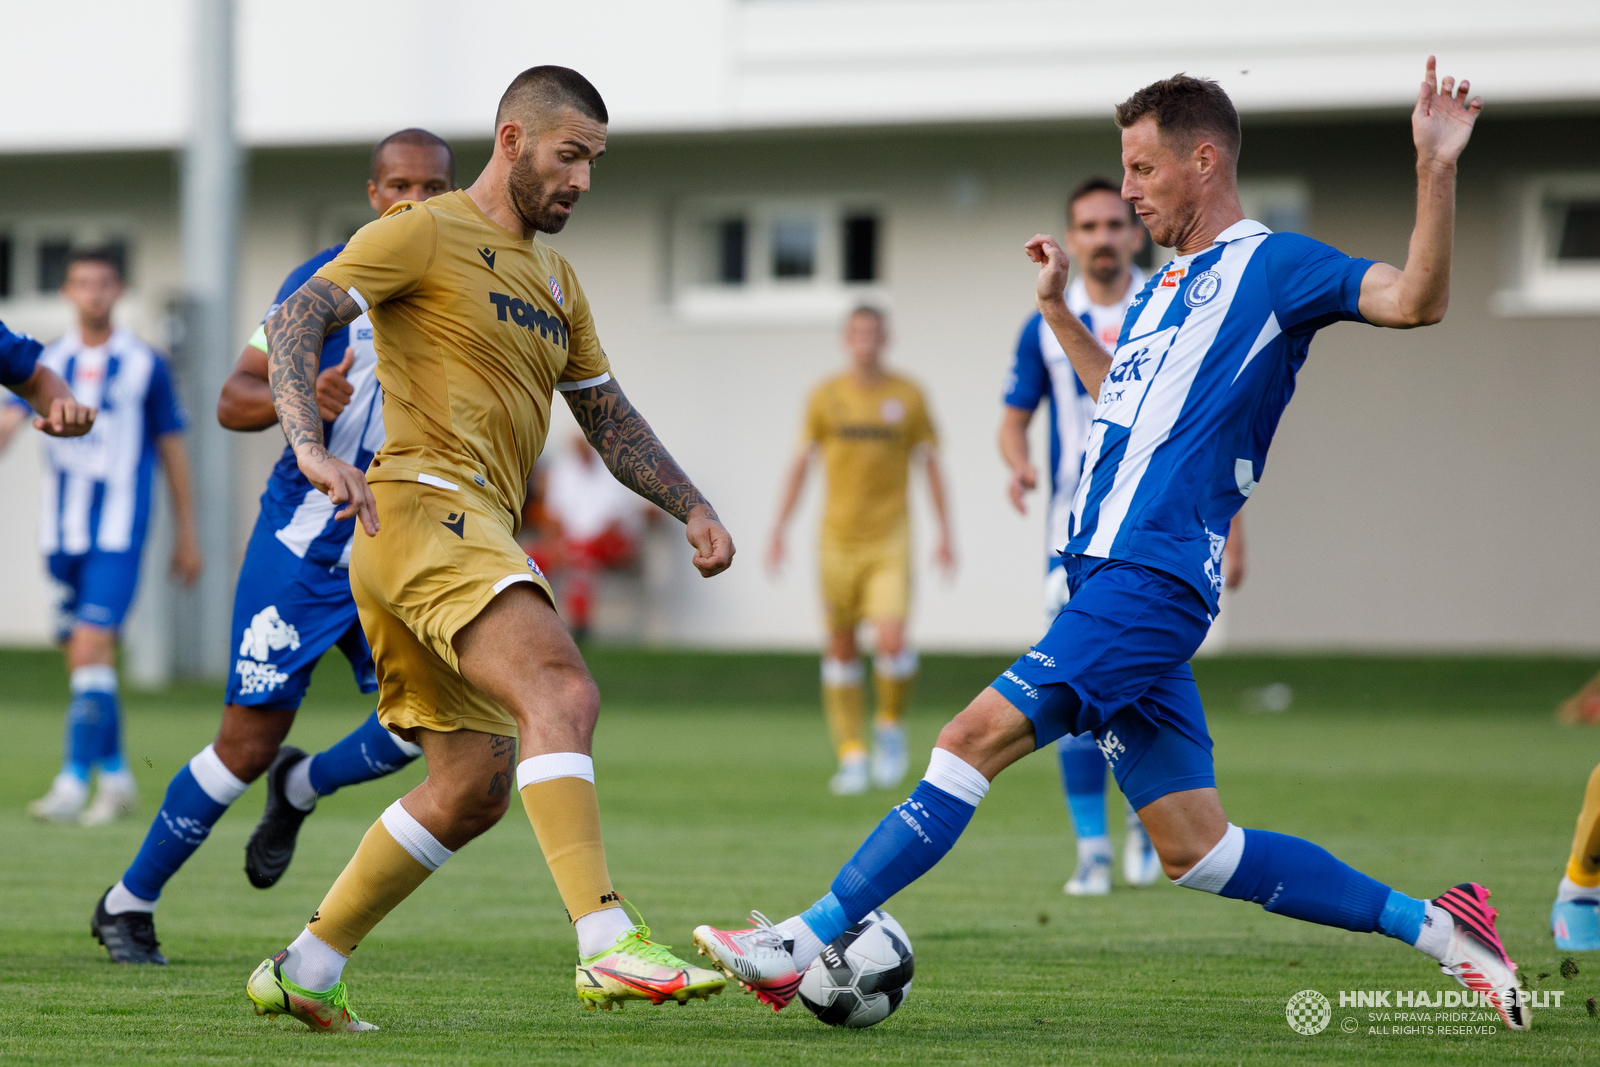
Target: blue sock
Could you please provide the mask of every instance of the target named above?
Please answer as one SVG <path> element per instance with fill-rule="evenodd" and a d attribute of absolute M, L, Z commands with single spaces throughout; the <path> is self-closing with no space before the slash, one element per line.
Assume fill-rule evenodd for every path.
<path fill-rule="evenodd" d="M 122 726 L 120 710 L 120 701 L 117 694 L 113 693 L 90 693 L 84 694 L 96 700 L 99 705 L 98 754 L 96 760 L 102 772 L 113 773 L 122 771 L 125 766 L 122 749 Z"/>
<path fill-rule="evenodd" d="M 106 664 L 89 664 L 72 669 L 70 677 L 71 697 L 66 716 L 66 758 L 63 769 L 87 783 L 92 766 L 99 764 L 103 770 L 114 772 L 122 769 L 120 707 L 117 695 L 117 675 L 114 667 Z"/>
<path fill-rule="evenodd" d="M 1392 890 L 1341 861 L 1317 845 L 1295 837 L 1264 831 L 1245 829 L 1243 851 L 1233 875 L 1219 892 L 1223 896 L 1254 901 L 1272 913 L 1359 932 L 1370 932 L 1378 929 Z"/>
<path fill-rule="evenodd" d="M 1058 756 L 1067 805 L 1072 818 L 1075 833 L 1079 839 L 1103 836 L 1107 834 L 1107 812 L 1105 800 L 1106 761 L 1100 750 L 1092 742 L 1086 747 L 1069 738 L 1064 738 L 1057 744 Z"/>
<path fill-rule="evenodd" d="M 1377 929 L 1386 935 L 1414 946 L 1419 939 L 1426 914 L 1427 902 L 1409 897 L 1396 891 L 1390 890 L 1377 923 Z"/>
<path fill-rule="evenodd" d="M 413 761 L 417 754 L 403 750 L 399 740 L 379 722 L 377 713 L 373 712 L 358 728 L 329 748 L 311 757 L 309 772 L 310 784 L 319 796 L 329 795 L 341 787 L 374 779 L 393 773 Z"/>
<path fill-rule="evenodd" d="M 164 885 L 208 836 L 211 829 L 234 799 L 244 792 L 245 784 L 228 772 L 209 746 L 175 774 L 168 787 L 160 809 L 136 856 L 122 878 L 123 885 L 138 898 L 151 901 L 158 899 Z"/>
<path fill-rule="evenodd" d="M 829 894 L 802 915 L 805 922 L 824 944 L 834 941 L 843 931 L 928 871 L 949 851 L 972 817 L 976 807 L 922 779 L 907 801 L 891 810 L 835 877 Z"/>

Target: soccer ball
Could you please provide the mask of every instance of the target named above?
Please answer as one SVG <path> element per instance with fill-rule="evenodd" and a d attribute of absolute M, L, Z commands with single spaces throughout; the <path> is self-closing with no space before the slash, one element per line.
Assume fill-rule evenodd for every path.
<path fill-rule="evenodd" d="M 803 974 L 798 993 L 799 999 L 810 1012 L 826 1024 L 854 1028 L 868 1027 L 882 1021 L 895 1011 L 909 995 L 914 969 L 913 951 L 907 934 L 895 919 L 878 908 L 826 946 Z"/>

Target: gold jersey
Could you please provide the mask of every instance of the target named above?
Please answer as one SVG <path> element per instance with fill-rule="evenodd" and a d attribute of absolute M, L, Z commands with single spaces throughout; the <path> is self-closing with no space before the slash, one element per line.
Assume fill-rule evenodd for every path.
<path fill-rule="evenodd" d="M 814 390 L 808 402 L 803 444 L 820 446 L 824 460 L 827 494 L 823 526 L 824 540 L 839 543 L 877 542 L 903 534 L 908 522 L 907 493 L 909 465 L 913 450 L 921 444 L 936 445 L 937 437 L 920 388 L 904 377 L 888 373 L 878 386 L 865 390 L 846 374 L 826 381 Z"/>
<path fill-rule="evenodd" d="M 512 531 L 517 528 L 529 478 L 547 437 L 553 391 L 599 385 L 609 379 L 609 364 L 597 338 L 588 302 L 570 264 L 541 241 L 521 239 L 486 216 L 463 190 L 416 202 L 402 202 L 355 234 L 338 256 L 316 273 L 350 294 L 370 314 L 378 360 L 377 377 L 384 389 L 385 442 L 367 472 L 368 481 L 442 481 L 489 500 L 508 513 Z"/>

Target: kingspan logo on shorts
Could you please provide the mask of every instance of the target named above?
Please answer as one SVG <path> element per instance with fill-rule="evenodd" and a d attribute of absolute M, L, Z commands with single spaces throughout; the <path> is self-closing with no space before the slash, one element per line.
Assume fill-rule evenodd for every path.
<path fill-rule="evenodd" d="M 271 691 L 289 680 L 289 675 L 279 670 L 276 664 L 267 661 L 272 652 L 284 649 L 296 650 L 301 646 L 298 631 L 293 625 L 282 619 L 275 605 L 269 605 L 255 615 L 243 635 L 235 668 L 241 680 L 241 695 L 251 695 Z"/>
<path fill-rule="evenodd" d="M 1113 763 L 1119 761 L 1121 755 L 1126 753 L 1126 746 L 1116 735 L 1113 731 L 1106 731 L 1104 735 L 1096 738 L 1095 742 L 1106 760 Z"/>

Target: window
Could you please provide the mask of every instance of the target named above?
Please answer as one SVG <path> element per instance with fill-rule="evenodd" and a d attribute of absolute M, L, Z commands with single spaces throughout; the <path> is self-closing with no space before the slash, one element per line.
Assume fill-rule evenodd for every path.
<path fill-rule="evenodd" d="M 37 247 L 37 257 L 36 280 L 38 291 L 42 294 L 56 293 L 65 281 L 68 257 L 72 249 L 71 240 L 53 239 L 40 241 Z"/>
<path fill-rule="evenodd" d="M 727 198 L 687 203 L 676 212 L 671 260 L 672 296 L 675 311 L 688 318 L 703 320 L 749 320 L 774 319 L 816 321 L 837 317 L 864 298 L 881 279 L 882 222 L 877 212 L 861 205 L 836 201 Z"/>
<path fill-rule="evenodd" d="M 1515 223 L 1512 284 L 1494 295 L 1491 307 L 1502 316 L 1600 314 L 1600 174 L 1564 174 L 1529 179 L 1517 192 L 1513 207 Z"/>
<path fill-rule="evenodd" d="M 75 249 L 92 247 L 109 250 L 117 257 L 130 281 L 133 258 L 127 234 L 131 228 L 125 220 L 88 218 L 66 219 L 59 217 L 0 217 L 0 301 L 12 305 L 22 303 L 55 304 L 57 292 L 64 281 L 68 256 Z"/>

